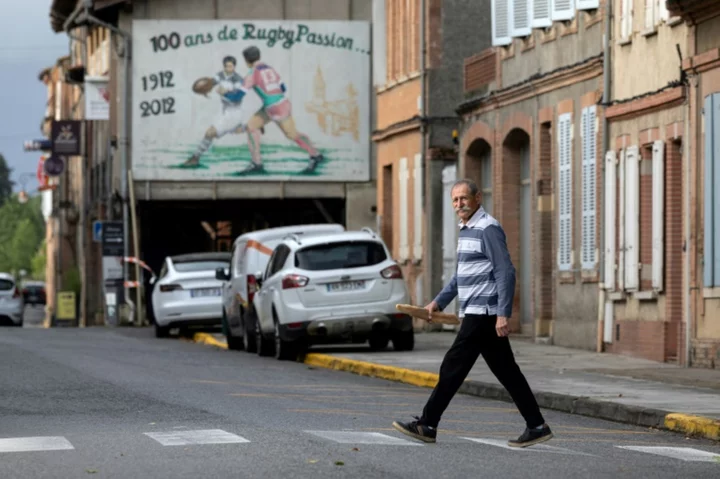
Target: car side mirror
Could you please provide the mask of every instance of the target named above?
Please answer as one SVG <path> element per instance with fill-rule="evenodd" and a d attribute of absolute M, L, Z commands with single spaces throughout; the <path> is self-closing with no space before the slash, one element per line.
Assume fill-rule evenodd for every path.
<path fill-rule="evenodd" d="M 229 273 L 228 271 L 227 273 L 225 268 L 220 267 L 216 269 L 215 274 L 215 278 L 222 281 L 226 281 L 230 279 L 229 277 Z"/>

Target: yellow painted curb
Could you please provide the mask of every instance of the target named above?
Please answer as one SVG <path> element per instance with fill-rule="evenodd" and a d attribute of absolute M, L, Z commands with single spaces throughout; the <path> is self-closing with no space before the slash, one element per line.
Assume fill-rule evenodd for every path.
<path fill-rule="evenodd" d="M 437 384 L 439 376 L 433 373 L 417 371 L 413 370 L 349 359 L 336 357 L 330 355 L 310 353 L 306 355 L 303 362 L 308 365 L 330 369 L 351 372 L 355 374 L 395 381 L 416 386 L 432 388 Z"/>
<path fill-rule="evenodd" d="M 673 431 L 682 432 L 694 436 L 716 440 L 720 440 L 720 420 L 713 419 L 699 416 L 688 415 L 679 413 L 673 413 L 666 416 L 664 422 L 666 428 Z"/>
<path fill-rule="evenodd" d="M 195 343 L 199 343 L 208 345 L 216 347 L 223 349 L 228 349 L 227 343 L 223 343 L 215 339 L 212 335 L 205 333 L 195 333 L 193 336 L 193 340 Z"/>

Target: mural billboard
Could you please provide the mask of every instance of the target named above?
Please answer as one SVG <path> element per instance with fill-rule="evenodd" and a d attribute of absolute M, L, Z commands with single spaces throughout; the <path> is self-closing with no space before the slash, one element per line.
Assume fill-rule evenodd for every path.
<path fill-rule="evenodd" d="M 370 177 L 370 117 L 371 113 L 370 22 L 347 21 L 136 20 L 133 24 L 132 99 L 132 171 L 136 180 L 191 181 L 368 181 Z"/>

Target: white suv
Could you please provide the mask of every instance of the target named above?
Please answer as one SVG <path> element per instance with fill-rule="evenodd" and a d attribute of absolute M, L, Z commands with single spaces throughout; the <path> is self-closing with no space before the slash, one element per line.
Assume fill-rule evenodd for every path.
<path fill-rule="evenodd" d="M 258 354 L 265 356 L 274 355 L 279 359 L 295 359 L 301 350 L 312 344 L 357 343 L 369 341 L 372 349 L 384 349 L 391 339 L 395 350 L 412 350 L 414 346 L 414 334 L 411 317 L 395 310 L 396 303 L 409 303 L 409 294 L 399 266 L 393 260 L 384 242 L 368 227 L 360 231 L 336 233 L 302 238 L 293 234 L 279 244 L 272 253 L 253 303 L 258 319 L 255 332 Z"/>

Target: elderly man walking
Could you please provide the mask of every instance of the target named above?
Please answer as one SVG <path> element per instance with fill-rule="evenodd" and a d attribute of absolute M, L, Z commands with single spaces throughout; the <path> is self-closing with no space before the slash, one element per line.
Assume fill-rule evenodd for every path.
<path fill-rule="evenodd" d="M 430 443 L 436 443 L 437 426 L 445 410 L 481 354 L 492 372 L 509 393 L 526 422 L 526 431 L 516 440 L 509 440 L 508 446 L 525 447 L 549 440 L 553 436 L 540 411 L 534 396 L 524 376 L 515 361 L 508 337 L 508 320 L 511 316 L 515 285 L 515 271 L 507 247 L 505 234 L 498 221 L 482 209 L 477 185 L 469 179 L 456 181 L 451 191 L 453 207 L 461 220 L 457 253 L 458 264 L 455 275 L 431 303 L 424 308 L 429 311 L 430 321 L 434 311 L 442 311 L 457 295 L 459 300 L 459 315 L 463 320 L 455 341 L 444 357 L 440 370 L 438 382 L 430 396 L 420 417 L 411 423 L 394 422 L 393 427 L 411 437 Z"/>

